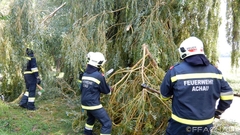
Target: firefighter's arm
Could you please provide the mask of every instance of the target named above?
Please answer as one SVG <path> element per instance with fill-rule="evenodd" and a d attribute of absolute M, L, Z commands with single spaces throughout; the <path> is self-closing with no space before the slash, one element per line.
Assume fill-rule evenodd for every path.
<path fill-rule="evenodd" d="M 232 89 L 227 82 L 223 79 L 221 81 L 222 86 L 221 87 L 220 99 L 218 104 L 217 109 L 215 113 L 215 117 L 218 118 L 220 118 L 220 116 L 225 110 L 229 108 L 232 102 L 233 98 L 233 91 Z"/>
<path fill-rule="evenodd" d="M 111 95 L 112 88 L 108 85 L 106 81 L 104 76 L 101 76 L 99 87 L 100 87 L 100 92 L 104 94 Z"/>
<path fill-rule="evenodd" d="M 30 63 L 31 61 L 31 70 L 37 79 L 39 76 L 39 75 L 38 71 L 39 73 L 38 69 L 36 59 L 35 57 L 32 57 Z"/>
<path fill-rule="evenodd" d="M 30 63 L 31 61 L 31 70 L 37 79 L 37 84 L 40 85 L 41 83 L 41 79 L 39 75 L 39 71 L 37 65 L 36 58 L 34 57 L 32 57 Z"/>
<path fill-rule="evenodd" d="M 160 94 L 161 92 L 160 96 L 162 100 L 168 100 L 172 97 L 173 93 L 172 88 L 171 75 L 170 71 L 168 71 L 165 76 L 160 86 Z"/>

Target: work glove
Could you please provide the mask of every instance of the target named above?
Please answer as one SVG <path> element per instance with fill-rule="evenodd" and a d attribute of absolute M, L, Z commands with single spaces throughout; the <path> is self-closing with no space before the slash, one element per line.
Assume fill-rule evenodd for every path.
<path fill-rule="evenodd" d="M 109 87 L 111 92 L 115 91 L 114 90 L 114 88 L 110 86 Z"/>
<path fill-rule="evenodd" d="M 111 95 L 113 91 L 113 88 L 112 87 L 108 85 L 108 86 L 110 90 L 110 92 L 106 95 Z"/>
<path fill-rule="evenodd" d="M 220 119 L 220 115 L 224 112 L 223 111 L 217 110 L 215 112 L 215 118 Z"/>
<path fill-rule="evenodd" d="M 37 84 L 40 85 L 41 83 L 41 81 L 40 77 L 37 77 Z"/>

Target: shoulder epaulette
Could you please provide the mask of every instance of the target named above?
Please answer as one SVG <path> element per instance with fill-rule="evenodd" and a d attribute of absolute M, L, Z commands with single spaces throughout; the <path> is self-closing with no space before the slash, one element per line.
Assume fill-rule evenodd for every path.
<path fill-rule="evenodd" d="M 31 60 L 31 57 L 24 57 L 25 59 L 30 60 Z"/>
<path fill-rule="evenodd" d="M 174 68 L 176 66 L 180 64 L 178 63 L 174 65 L 169 68 L 170 70 Z"/>

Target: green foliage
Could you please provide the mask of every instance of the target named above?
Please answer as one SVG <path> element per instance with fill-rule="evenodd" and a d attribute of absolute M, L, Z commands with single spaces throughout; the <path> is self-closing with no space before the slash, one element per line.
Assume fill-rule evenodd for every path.
<path fill-rule="evenodd" d="M 84 68 L 86 64 L 85 55 L 90 51 L 99 51 L 105 54 L 108 61 L 106 65 L 106 69 L 112 68 L 117 69 L 124 67 L 130 67 L 141 58 L 142 44 L 148 44 L 153 57 L 156 59 L 160 67 L 166 71 L 169 67 L 177 62 L 179 57 L 176 50 L 182 40 L 191 35 L 197 36 L 204 41 L 206 53 L 213 62 L 217 59 L 216 47 L 218 24 L 218 16 L 219 2 L 210 1 L 198 2 L 194 4 L 190 1 L 170 1 L 162 2 L 154 0 L 150 1 L 113 1 L 106 0 L 98 1 L 94 0 L 90 1 L 69 1 L 64 4 L 63 1 L 51 1 L 21 0 L 11 2 L 11 10 L 9 14 L 8 26 L 6 25 L 3 44 L 7 44 L 11 47 L 12 51 L 9 56 L 13 59 L 13 65 L 19 65 L 15 68 L 9 70 L 13 72 L 19 72 L 21 59 L 24 54 L 25 47 L 29 45 L 34 49 L 35 53 L 43 80 L 43 84 L 52 80 L 49 76 L 53 68 L 60 72 L 65 72 L 64 78 L 73 88 L 77 88 L 77 84 L 73 81 L 77 78 L 77 74 L 80 68 Z M 9 65 L 3 64 L 7 69 Z M 10 50 L 4 47 L 3 50 Z M 60 7 L 61 3 L 65 5 Z M 18 93 L 23 90 L 17 90 Z"/>
<path fill-rule="evenodd" d="M 10 17 L 6 16 L 1 15 L 1 14 L 0 12 L 0 20 L 6 20 Z"/>

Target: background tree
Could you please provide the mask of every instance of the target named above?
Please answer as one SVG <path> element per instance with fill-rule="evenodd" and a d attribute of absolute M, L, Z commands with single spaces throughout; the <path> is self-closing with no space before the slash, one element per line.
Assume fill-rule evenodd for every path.
<path fill-rule="evenodd" d="M 239 12 L 239 8 L 240 4 L 239 1 L 238 1 L 231 0 L 227 1 L 227 24 L 226 29 L 227 33 L 226 37 L 227 37 L 228 44 L 231 45 L 232 49 L 231 56 L 231 63 L 232 67 L 239 67 L 239 42 L 240 38 L 239 29 L 240 28 L 239 21 L 240 20 L 239 17 L 240 13 Z"/>

